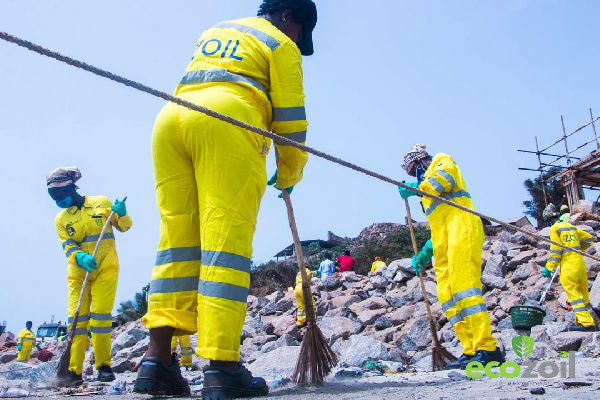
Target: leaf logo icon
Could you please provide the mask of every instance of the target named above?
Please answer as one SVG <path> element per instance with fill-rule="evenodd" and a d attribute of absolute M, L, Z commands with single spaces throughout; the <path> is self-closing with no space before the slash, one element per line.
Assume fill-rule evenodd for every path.
<path fill-rule="evenodd" d="M 534 339 L 528 336 L 517 336 L 512 339 L 512 345 L 515 352 L 522 360 L 528 356 L 533 351 L 534 345 Z"/>

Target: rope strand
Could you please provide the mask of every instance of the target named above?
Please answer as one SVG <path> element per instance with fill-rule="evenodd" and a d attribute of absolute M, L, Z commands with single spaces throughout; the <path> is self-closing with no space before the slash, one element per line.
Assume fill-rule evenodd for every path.
<path fill-rule="evenodd" d="M 57 60 L 67 64 L 122 84 L 165 100 L 204 114 L 230 124 L 269 138 L 279 145 L 291 146 L 332 162 L 374 178 L 414 192 L 423 197 L 427 197 L 463 211 L 488 220 L 509 229 L 514 230 L 534 238 L 539 241 L 543 241 L 600 262 L 600 258 L 569 247 L 561 243 L 555 242 L 539 235 L 501 221 L 458 204 L 407 185 L 403 183 L 339 158 L 299 143 L 274 133 L 253 126 L 246 123 L 219 113 L 204 107 L 145 85 L 64 55 L 28 41 L 0 31 L 0 39 L 10 42 L 34 52 Z"/>

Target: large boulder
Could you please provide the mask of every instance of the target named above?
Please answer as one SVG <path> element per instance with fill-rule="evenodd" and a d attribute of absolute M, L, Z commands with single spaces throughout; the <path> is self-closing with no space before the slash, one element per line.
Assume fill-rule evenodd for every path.
<path fill-rule="evenodd" d="M 358 321 L 364 326 L 368 325 L 372 325 L 377 319 L 387 313 L 385 309 L 375 309 L 373 310 L 366 310 L 358 314 L 357 317 Z"/>
<path fill-rule="evenodd" d="M 558 352 L 565 351 L 577 351 L 582 343 L 590 334 L 583 332 L 565 332 L 551 338 L 549 343 L 553 350 Z"/>
<path fill-rule="evenodd" d="M 323 317 L 319 323 L 319 326 L 325 338 L 331 343 L 332 343 L 341 338 L 346 339 L 355 333 L 355 322 L 348 318 L 340 317 Z"/>
<path fill-rule="evenodd" d="M 412 266 L 412 259 L 410 258 L 404 258 L 406 259 L 397 260 L 392 262 L 388 267 L 389 268 L 395 269 L 396 271 L 400 270 L 414 275 L 414 270 Z"/>
<path fill-rule="evenodd" d="M 397 264 L 391 263 L 390 265 L 383 270 L 382 276 L 388 280 L 393 280 L 395 276 L 400 269 L 400 268 L 399 264 Z"/>
<path fill-rule="evenodd" d="M 591 306 L 596 312 L 600 312 L 600 278 L 596 278 L 594 282 L 589 295 L 590 295 L 589 301 Z"/>
<path fill-rule="evenodd" d="M 351 366 L 362 367 L 368 360 L 387 360 L 388 356 L 388 352 L 384 343 L 366 336 L 355 335 L 350 338 L 345 354 L 340 360 L 340 364 L 344 366 Z"/>
<path fill-rule="evenodd" d="M 296 320 L 295 316 L 289 315 L 285 315 L 277 318 L 273 321 L 274 330 L 273 334 L 279 337 L 283 336 L 285 334 L 289 334 L 295 337 L 300 337 L 298 328 L 296 324 Z"/>
<path fill-rule="evenodd" d="M 429 321 L 427 317 L 423 316 L 408 323 L 401 331 L 394 335 L 394 343 L 404 352 L 424 350 L 426 348 L 431 344 L 431 335 L 429 325 Z"/>
<path fill-rule="evenodd" d="M 588 335 L 587 339 L 585 339 L 581 346 L 579 350 L 582 352 L 585 357 L 593 357 L 595 358 L 600 357 L 600 332 L 597 332 L 592 335 Z"/>
<path fill-rule="evenodd" d="M 334 308 L 350 307 L 352 305 L 361 301 L 362 299 L 357 295 L 344 295 L 340 296 L 334 296 L 331 300 L 331 306 Z"/>
<path fill-rule="evenodd" d="M 533 266 L 530 264 L 526 264 L 519 266 L 514 272 L 511 278 L 511 282 L 514 283 L 524 280 L 528 278 L 533 274 L 534 270 Z"/>
<path fill-rule="evenodd" d="M 508 263 L 508 269 L 513 270 L 519 266 L 523 264 L 527 263 L 537 256 L 537 251 L 535 250 L 528 250 L 526 251 L 519 251 L 517 255 L 512 258 Z"/>
<path fill-rule="evenodd" d="M 0 363 L 7 363 L 16 359 L 17 357 L 17 352 L 2 352 L 4 353 L 0 353 Z"/>
<path fill-rule="evenodd" d="M 503 278 L 505 276 L 508 270 L 508 265 L 506 257 L 503 255 L 500 254 L 492 256 L 488 259 L 484 269 L 483 274 L 488 274 Z"/>
<path fill-rule="evenodd" d="M 279 375 L 284 376 L 291 376 L 294 370 L 300 349 L 300 346 L 284 346 L 263 354 L 259 354 L 257 359 L 251 364 L 247 366 L 254 376 L 262 376 L 267 378 L 274 377 Z"/>
<path fill-rule="evenodd" d="M 323 280 L 323 286 L 328 290 L 333 290 L 338 288 L 342 285 L 342 281 L 334 276 L 332 275 Z"/>
<path fill-rule="evenodd" d="M 501 277 L 495 275 L 487 274 L 483 274 L 481 278 L 482 283 L 491 288 L 496 288 L 502 290 L 503 290 L 507 289 L 507 285 L 505 280 Z"/>
<path fill-rule="evenodd" d="M 375 289 L 385 289 L 389 285 L 389 281 L 383 276 L 375 276 L 370 278 L 371 283 Z"/>
<path fill-rule="evenodd" d="M 387 316 L 394 325 L 398 325 L 403 323 L 409 320 L 413 315 L 415 311 L 415 305 L 408 305 L 400 308 L 387 315 Z"/>
<path fill-rule="evenodd" d="M 119 351 L 125 348 L 134 346 L 137 342 L 141 340 L 146 336 L 146 332 L 140 329 L 134 328 L 123 332 L 116 337 L 112 344 L 111 351 L 111 355 L 115 355 Z"/>

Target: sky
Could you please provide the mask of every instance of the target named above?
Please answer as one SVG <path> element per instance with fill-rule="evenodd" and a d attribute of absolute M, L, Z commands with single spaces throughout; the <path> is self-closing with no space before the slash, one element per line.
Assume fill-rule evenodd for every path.
<path fill-rule="evenodd" d="M 597 17 L 600 3 L 593 1 L 544 0 L 468 1 L 316 0 L 320 18 L 314 33 L 315 55 L 303 59 L 307 113 L 310 125 L 306 144 L 396 179 L 409 179 L 400 167 L 405 153 L 414 143 L 423 142 L 431 153 L 449 153 L 461 168 L 477 210 L 502 220 L 524 214 L 522 202 L 528 198 L 522 182 L 536 174 L 517 167 L 538 168 L 535 156 L 517 152 L 517 148 L 534 150 L 536 135 L 542 147 L 562 136 L 560 116 L 564 115 L 567 132 L 589 122 L 589 107 L 600 117 L 600 91 Z M 150 281 L 159 235 L 149 140 L 154 120 L 164 101 L 0 41 L 0 183 L 5 212 L 0 225 L 0 317 L 14 333 L 29 319 L 36 326 L 53 315 L 64 321 L 67 309 L 66 261 L 53 225 L 58 209 L 47 193 L 44 176 L 55 167 L 78 165 L 84 177 L 77 183 L 83 194 L 107 196 L 112 199 L 128 196 L 127 206 L 134 227 L 125 234 L 115 233 L 121 269 L 115 305 L 130 298 Z M 0 30 L 170 93 L 183 74 L 202 31 L 218 22 L 255 15 L 259 0 L 158 1 L 144 0 L 90 2 L 70 1 L 0 0 Z M 405 210 L 395 187 L 312 156 L 292 197 L 301 239 L 325 239 L 328 231 L 353 238 L 374 222 L 404 222 Z M 263 263 L 292 242 L 285 209 L 275 190 L 268 187 L 262 203 L 254 243 L 254 262 Z M 594 136 L 589 128 L 574 136 L 573 143 L 580 144 Z M 417 201 L 412 199 L 414 219 L 425 220 Z M 273 153 L 268 159 L 268 176 L 276 170 Z"/>

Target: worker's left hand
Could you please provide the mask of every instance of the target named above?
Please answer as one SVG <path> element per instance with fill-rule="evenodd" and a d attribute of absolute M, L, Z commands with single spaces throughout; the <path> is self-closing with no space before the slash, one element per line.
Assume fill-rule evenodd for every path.
<path fill-rule="evenodd" d="M 126 206 L 124 201 L 119 201 L 121 200 L 116 199 L 113 205 L 111 206 L 111 210 L 115 212 L 118 216 L 118 217 L 122 217 L 126 215 L 127 211 L 126 210 Z"/>
<path fill-rule="evenodd" d="M 38 344 L 37 343 L 36 347 L 39 352 L 41 349 L 40 345 Z"/>
<path fill-rule="evenodd" d="M 549 269 L 545 267 L 543 271 L 542 272 L 542 276 L 548 278 L 550 278 L 552 274 L 552 273 Z"/>
<path fill-rule="evenodd" d="M 22 343 L 19 343 L 17 347 L 18 351 L 20 352 L 22 349 Z"/>
<path fill-rule="evenodd" d="M 318 278 L 322 277 L 321 276 L 321 271 L 319 270 L 314 271 L 316 272 L 317 279 Z"/>
<path fill-rule="evenodd" d="M 276 189 L 281 191 L 282 189 L 275 186 L 277 181 L 278 170 L 277 168 L 273 176 L 268 180 L 267 185 L 272 186 L 274 186 Z M 291 194 L 294 188 L 294 186 L 289 187 L 284 189 L 287 190 L 288 194 Z M 279 194 L 278 198 L 283 198 L 283 194 Z"/>
<path fill-rule="evenodd" d="M 415 196 L 419 195 L 415 192 L 400 186 L 398 186 L 398 189 L 400 194 L 403 199 L 406 199 L 412 196 Z M 408 186 L 415 188 L 419 187 L 418 186 L 418 182 L 411 183 L 407 183 L 403 182 L 404 183 Z"/>

